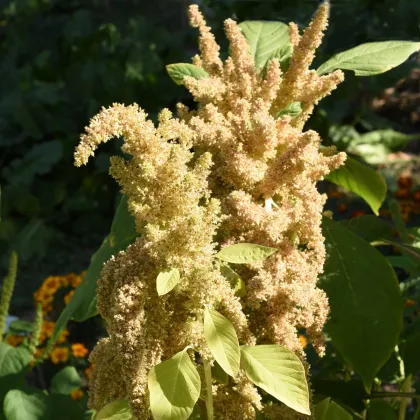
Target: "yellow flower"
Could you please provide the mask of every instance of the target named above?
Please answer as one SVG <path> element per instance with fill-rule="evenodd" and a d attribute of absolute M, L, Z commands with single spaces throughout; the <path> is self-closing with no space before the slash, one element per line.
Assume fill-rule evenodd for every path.
<path fill-rule="evenodd" d="M 76 389 L 70 393 L 71 398 L 74 400 L 79 400 L 83 397 L 84 393 L 81 389 Z"/>
<path fill-rule="evenodd" d="M 73 356 L 83 358 L 88 354 L 89 350 L 81 343 L 76 343 L 71 345 L 72 352 Z"/>
<path fill-rule="evenodd" d="M 50 358 L 53 364 L 57 364 L 61 362 L 65 362 L 68 360 L 69 356 L 69 349 L 65 347 L 58 347 L 54 348 L 50 355 Z"/>
<path fill-rule="evenodd" d="M 17 347 L 18 345 L 22 343 L 23 339 L 23 336 L 21 336 L 11 335 L 7 337 L 5 341 L 6 343 L 13 347 Z"/>

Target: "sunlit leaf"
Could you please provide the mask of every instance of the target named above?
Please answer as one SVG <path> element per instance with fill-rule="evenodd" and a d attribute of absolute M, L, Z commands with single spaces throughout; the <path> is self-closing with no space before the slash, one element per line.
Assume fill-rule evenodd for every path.
<path fill-rule="evenodd" d="M 199 397 L 201 388 L 200 377 L 187 352 L 185 350 L 178 353 L 170 359 L 163 362 L 152 368 L 148 376 L 148 385 L 150 396 L 150 407 L 155 420 L 185 420 L 189 418 Z"/>
<path fill-rule="evenodd" d="M 226 373 L 232 376 L 236 376 L 239 371 L 240 361 L 240 351 L 239 344 L 235 329 L 230 321 L 225 317 L 216 311 L 206 308 L 204 314 L 204 335 L 208 346 L 213 356 Z"/>
<path fill-rule="evenodd" d="M 309 394 L 308 387 L 305 376 L 305 370 L 299 358 L 291 351 L 285 347 L 277 345 L 260 345 L 256 346 L 241 346 L 241 363 L 245 371 L 248 378 L 256 385 L 286 405 L 299 412 L 305 414 L 310 414 L 309 401 Z"/>
<path fill-rule="evenodd" d="M 230 245 L 225 247 L 214 256 L 219 259 L 230 263 L 243 264 L 256 262 L 261 261 L 274 254 L 278 249 L 254 244 L 247 243 L 237 243 L 239 244 Z"/>
<path fill-rule="evenodd" d="M 369 76 L 385 72 L 399 65 L 408 59 L 410 55 L 419 50 L 420 46 L 420 42 L 398 41 L 387 41 L 383 42 L 375 42 L 363 44 L 335 55 L 317 69 L 319 75 L 326 74 L 337 69 L 350 70 L 354 71 L 357 76 Z"/>

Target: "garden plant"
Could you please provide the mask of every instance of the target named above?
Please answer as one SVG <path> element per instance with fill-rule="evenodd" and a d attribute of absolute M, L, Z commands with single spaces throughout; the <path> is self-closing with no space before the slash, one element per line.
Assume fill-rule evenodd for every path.
<path fill-rule="evenodd" d="M 226 420 L 244 419 L 389 420 L 420 419 L 416 390 L 420 359 L 416 354 L 420 341 L 416 314 L 404 312 L 408 302 L 417 299 L 420 269 L 420 230 L 406 228 L 397 201 L 387 201 L 391 217 L 388 223 L 377 216 L 386 196 L 386 183 L 374 169 L 325 142 L 315 130 L 305 128 L 317 104 L 344 82 L 344 70 L 359 76 L 375 76 L 398 66 L 420 49 L 419 42 L 391 41 L 366 43 L 332 56 L 315 70 L 310 68 L 328 25 L 329 3 L 321 4 L 307 28 L 302 31 L 293 23 L 225 20 L 224 27 L 230 48 L 225 56 L 196 4 L 189 8 L 190 24 L 199 31 L 199 53 L 191 62 L 167 65 L 168 76 L 191 93 L 195 105 L 177 104 L 175 114 L 167 108 L 160 111 L 156 125 L 139 105 L 112 104 L 92 118 L 74 154 L 76 166 L 85 165 L 101 144 L 122 136 L 121 154 L 111 158 L 110 173 L 121 188 L 122 195 L 108 236 L 94 255 L 81 284 L 69 296 L 43 353 L 48 357 L 71 319 L 81 322 L 99 313 L 106 325 L 107 336 L 99 339 L 89 358 L 92 366 L 87 417 L 99 420 L 180 420 L 189 419 Z M 35 324 L 19 347 L 0 342 L 0 376 L 14 375 L 20 379 L 3 392 L 4 419 L 50 419 L 57 412 L 50 395 L 21 387 L 21 370 L 34 368 L 46 358 L 35 354 L 39 344 L 43 307 L 39 304 Z M 374 214 L 343 222 L 334 221 L 334 213 L 325 210 L 326 195 L 320 192 L 318 183 L 325 179 L 362 197 Z M 13 287 L 5 280 L 2 292 L 0 325 L 3 329 Z M 61 374 L 61 389 L 73 390 L 74 371 Z M 402 268 L 408 275 L 400 285 L 395 271 Z M 395 249 L 400 255 L 386 258 L 381 250 Z M 13 278 L 16 264 L 12 255 L 9 279 Z"/>

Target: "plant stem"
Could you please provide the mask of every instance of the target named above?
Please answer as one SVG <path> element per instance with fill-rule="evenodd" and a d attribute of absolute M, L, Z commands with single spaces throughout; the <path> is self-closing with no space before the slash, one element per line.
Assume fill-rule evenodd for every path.
<path fill-rule="evenodd" d="M 420 400 L 420 395 L 418 394 L 411 393 L 407 392 L 377 392 L 368 395 L 363 398 L 363 399 L 384 398 L 398 398 L 415 399 Z"/>
<path fill-rule="evenodd" d="M 401 400 L 399 408 L 399 413 L 398 420 L 405 420 L 406 413 L 407 409 L 407 399 L 405 398 Z M 402 385 L 401 389 L 402 393 L 409 392 L 411 388 L 412 376 L 410 373 L 405 379 Z"/>
<path fill-rule="evenodd" d="M 18 258 L 17 254 L 14 250 L 10 257 L 9 267 L 9 271 L 4 279 L 3 284 L 1 289 L 0 304 L 0 341 L 2 341 L 2 338 L 5 331 L 7 316 L 9 312 L 10 302 L 11 301 L 15 284 L 17 269 Z"/>
<path fill-rule="evenodd" d="M 211 366 L 209 362 L 205 360 L 203 361 L 204 367 L 204 372 L 206 384 L 207 395 L 206 402 L 207 420 L 214 420 L 213 409 L 213 404 L 212 385 L 212 381 Z"/>

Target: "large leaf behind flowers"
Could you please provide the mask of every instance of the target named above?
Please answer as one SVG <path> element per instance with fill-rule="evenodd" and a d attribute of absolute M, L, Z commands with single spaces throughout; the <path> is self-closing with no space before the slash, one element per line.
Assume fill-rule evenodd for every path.
<path fill-rule="evenodd" d="M 391 266 L 381 253 L 364 240 L 341 224 L 325 218 L 323 222 L 323 232 L 326 239 L 327 257 L 323 274 L 320 280 L 320 286 L 328 295 L 331 311 L 331 317 L 327 324 L 327 331 L 331 338 L 333 343 L 344 359 L 361 377 L 366 388 L 370 389 L 375 375 L 387 360 L 397 343 L 402 324 L 402 301 L 396 276 Z"/>
<path fill-rule="evenodd" d="M 112 224 L 110 234 L 106 237 L 101 246 L 92 257 L 90 265 L 85 275 L 81 284 L 76 290 L 70 301 L 58 319 L 51 340 L 56 341 L 70 320 L 74 319 L 81 322 L 97 314 L 96 305 L 96 294 L 97 282 L 104 264 L 114 255 L 123 250 L 135 240 L 136 234 L 134 219 L 128 211 L 127 201 L 124 196 L 120 202 L 116 211 Z"/>

